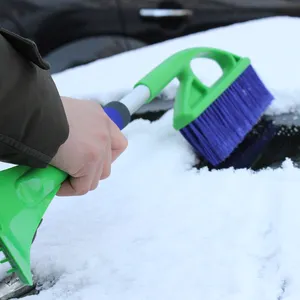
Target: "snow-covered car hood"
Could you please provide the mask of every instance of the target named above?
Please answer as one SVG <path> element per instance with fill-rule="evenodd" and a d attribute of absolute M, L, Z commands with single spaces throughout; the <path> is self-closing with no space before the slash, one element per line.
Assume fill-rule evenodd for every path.
<path fill-rule="evenodd" d="M 157 121 L 135 120 L 123 131 L 129 141 L 128 149 L 113 165 L 111 177 L 100 184 L 96 190 L 82 197 L 55 198 L 47 211 L 31 252 L 33 270 L 43 290 L 36 296 L 30 296 L 26 299 L 51 300 L 85 300 L 98 299 L 121 300 L 147 299 L 164 300 L 202 299 L 217 300 L 261 300 L 282 299 L 284 293 L 288 299 L 298 299 L 300 295 L 299 227 L 300 223 L 298 215 L 300 204 L 298 199 L 300 176 L 300 169 L 294 168 L 291 162 L 287 160 L 281 169 L 256 171 L 228 169 L 210 172 L 205 168 L 198 170 L 193 168 L 196 158 L 186 141 L 172 128 L 172 109 Z M 114 100 L 130 90 L 136 81 L 162 60 L 176 51 L 187 47 L 210 46 L 221 48 L 251 58 L 253 65 L 277 98 L 268 113 L 284 112 L 297 108 L 300 103 L 299 57 L 300 43 L 297 37 L 300 27 L 300 20 L 291 18 L 272 18 L 218 29 L 158 44 L 75 68 L 53 76 L 61 95 L 87 99 L 98 99 L 103 103 Z M 218 74 L 218 68 L 211 69 L 203 64 L 195 68 L 195 72 L 209 82 Z M 176 80 L 165 91 L 168 100 L 172 100 L 176 91 Z"/>

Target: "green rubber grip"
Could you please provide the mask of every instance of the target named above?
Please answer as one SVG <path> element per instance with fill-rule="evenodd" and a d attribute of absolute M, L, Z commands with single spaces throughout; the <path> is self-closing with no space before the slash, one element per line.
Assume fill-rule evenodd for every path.
<path fill-rule="evenodd" d="M 165 60 L 152 70 L 145 76 L 135 84 L 135 87 L 139 85 L 145 85 L 151 90 L 151 95 L 147 102 L 150 102 L 161 93 L 161 92 L 174 78 L 178 78 L 180 80 L 189 75 L 192 71 L 190 67 L 190 63 L 192 59 L 199 58 L 209 58 L 215 60 L 220 66 L 225 74 L 233 70 L 237 62 L 241 58 L 238 56 L 233 54 L 219 49 L 203 47 L 196 47 L 183 50 L 174 54 Z"/>
<path fill-rule="evenodd" d="M 249 58 L 242 58 L 232 53 L 220 49 L 205 47 L 197 47 L 183 50 L 174 54 L 164 61 L 136 83 L 135 87 L 139 85 L 146 85 L 149 89 L 151 93 L 147 102 L 150 102 L 161 93 L 161 92 L 174 78 L 178 79 L 180 84 L 176 96 L 174 110 L 174 115 L 173 124 L 174 128 L 178 130 L 184 127 L 193 121 L 227 89 L 250 64 Z M 215 83 L 212 87 L 208 87 L 203 84 L 192 71 L 191 61 L 196 58 L 206 58 L 214 60 L 219 65 L 222 70 L 223 74 Z"/>

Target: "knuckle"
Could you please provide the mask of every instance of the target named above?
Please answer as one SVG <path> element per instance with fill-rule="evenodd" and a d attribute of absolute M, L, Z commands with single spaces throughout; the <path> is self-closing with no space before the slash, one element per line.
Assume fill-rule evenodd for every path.
<path fill-rule="evenodd" d="M 104 131 L 105 130 L 101 131 L 100 131 L 98 135 L 98 140 L 102 143 L 108 143 L 110 139 L 110 136 L 108 130 Z"/>
<path fill-rule="evenodd" d="M 99 184 L 98 180 L 97 182 L 93 183 L 92 188 L 91 186 L 91 191 L 96 190 Z"/>
<path fill-rule="evenodd" d="M 98 160 L 99 156 L 99 149 L 98 151 L 97 147 L 93 146 L 91 147 L 90 147 L 86 154 L 87 158 L 88 161 L 90 162 L 94 162 Z"/>
<path fill-rule="evenodd" d="M 101 128 L 99 128 L 98 133 L 98 139 L 102 141 L 102 142 L 106 142 L 110 140 L 110 121 L 109 117 L 105 114 L 105 118 L 102 118 L 102 122 L 105 124 L 102 124 Z"/>
<path fill-rule="evenodd" d="M 81 196 L 87 194 L 89 192 L 89 188 L 87 187 L 83 187 L 79 189 L 76 191 L 77 196 L 78 195 Z"/>

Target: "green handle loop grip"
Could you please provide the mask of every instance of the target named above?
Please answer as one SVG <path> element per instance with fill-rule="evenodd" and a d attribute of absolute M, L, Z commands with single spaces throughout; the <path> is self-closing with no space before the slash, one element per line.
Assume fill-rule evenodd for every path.
<path fill-rule="evenodd" d="M 223 72 L 227 72 L 231 70 L 235 67 L 236 63 L 240 58 L 234 54 L 221 50 L 213 48 L 201 47 L 191 48 L 180 51 L 174 54 L 165 60 L 163 62 L 153 69 L 145 76 L 135 84 L 135 87 L 139 85 L 145 85 L 149 88 L 151 92 L 151 96 L 149 97 L 148 102 L 151 102 L 173 79 L 177 77 L 180 80 L 182 77 L 182 73 L 186 73 L 187 68 L 192 72 L 190 65 L 191 60 L 197 58 L 203 57 L 212 59 L 216 61 L 220 66 L 222 68 Z"/>
<path fill-rule="evenodd" d="M 179 81 L 179 88 L 176 95 L 174 110 L 174 118 L 173 122 L 174 128 L 178 130 L 186 126 L 199 116 L 207 107 L 223 93 L 250 64 L 249 58 L 242 58 L 232 53 L 220 49 L 205 47 L 196 47 L 183 50 L 174 54 L 164 61 L 136 83 L 135 87 L 139 85 L 144 85 L 148 87 L 150 91 L 150 96 L 147 103 L 151 102 L 154 98 L 158 96 L 165 87 L 176 77 Z M 196 58 L 202 58 L 211 59 L 218 63 L 223 72 L 222 77 L 218 79 L 212 87 L 208 87 L 203 84 L 192 71 L 191 66 L 191 61 Z"/>

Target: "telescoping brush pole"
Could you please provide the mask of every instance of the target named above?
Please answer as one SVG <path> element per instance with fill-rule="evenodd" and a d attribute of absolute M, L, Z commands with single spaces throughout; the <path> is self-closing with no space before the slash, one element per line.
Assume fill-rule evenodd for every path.
<path fill-rule="evenodd" d="M 258 120 L 273 98 L 250 65 L 250 60 L 221 50 L 210 48 L 191 48 L 176 53 L 164 61 L 150 72 L 135 85 L 131 93 L 119 101 L 109 103 L 104 107 L 105 111 L 121 130 L 127 126 L 133 113 L 137 111 L 143 104 L 152 101 L 176 77 L 180 83 L 175 101 L 173 125 L 201 155 L 214 165 L 225 159 L 237 146 Z M 0 262 L 11 264 L 10 272 L 15 272 L 25 285 L 33 285 L 30 262 L 30 253 L 31 245 L 37 229 L 47 208 L 59 189 L 62 183 L 69 175 L 64 172 L 51 166 L 41 169 L 35 169 L 24 166 L 17 166 L 0 172 L 0 249 L 6 257 Z M 211 87 L 207 87 L 199 81 L 190 68 L 191 59 L 205 57 L 217 61 L 223 70 L 223 76 Z M 203 73 L 208 71 L 203 69 Z"/>
<path fill-rule="evenodd" d="M 124 97 L 119 101 L 114 101 L 107 104 L 104 108 L 106 113 L 114 122 L 117 126 L 121 129 L 125 128 L 129 123 L 131 121 L 131 117 L 141 106 L 147 102 L 150 96 L 150 91 L 148 87 L 144 85 L 139 85 L 132 90 L 129 94 Z"/>

